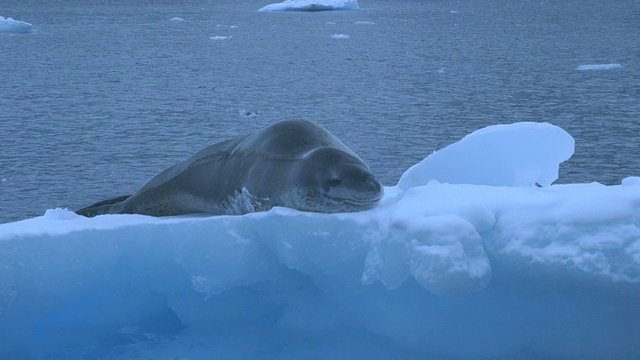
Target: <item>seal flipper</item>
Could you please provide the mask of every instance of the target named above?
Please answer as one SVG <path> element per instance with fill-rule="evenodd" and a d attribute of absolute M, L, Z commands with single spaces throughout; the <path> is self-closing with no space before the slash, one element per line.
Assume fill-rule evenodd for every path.
<path fill-rule="evenodd" d="M 101 201 L 84 208 L 75 211 L 76 214 L 88 217 L 92 217 L 103 214 L 107 214 L 112 205 L 123 202 L 132 195 L 123 195 L 125 196 L 120 196 L 112 199 Z"/>

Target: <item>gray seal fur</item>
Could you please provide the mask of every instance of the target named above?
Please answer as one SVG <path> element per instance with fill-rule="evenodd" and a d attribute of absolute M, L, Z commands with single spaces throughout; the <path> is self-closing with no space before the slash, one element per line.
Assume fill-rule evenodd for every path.
<path fill-rule="evenodd" d="M 141 214 L 157 216 L 203 213 L 216 215 L 245 213 L 268 210 L 275 206 L 281 206 L 307 211 L 328 213 L 361 211 L 376 207 L 383 195 L 383 187 L 360 157 L 324 128 L 314 122 L 302 120 L 289 120 L 279 122 L 251 134 L 209 146 L 187 159 L 159 173 L 132 195 L 127 195 L 99 202 L 75 212 L 81 215 L 92 216 L 103 214 Z"/>

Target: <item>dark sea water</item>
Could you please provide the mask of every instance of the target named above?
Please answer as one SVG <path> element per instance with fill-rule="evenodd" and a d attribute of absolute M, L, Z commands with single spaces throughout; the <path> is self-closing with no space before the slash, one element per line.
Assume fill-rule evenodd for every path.
<path fill-rule="evenodd" d="M 158 172 L 210 144 L 255 130 L 280 119 L 303 118 L 319 121 L 361 156 L 386 185 L 393 185 L 407 168 L 431 153 L 486 125 L 523 121 L 546 121 L 562 127 L 576 138 L 575 156 L 561 167 L 560 183 L 596 181 L 614 185 L 627 176 L 640 176 L 640 4 L 637 0 L 489 1 L 362 0 L 360 11 L 305 13 L 259 13 L 255 11 L 270 1 L 137 1 L 133 2 L 2 0 L 0 15 L 32 23 L 37 31 L 32 35 L 0 36 L 0 223 L 40 215 L 47 209 L 57 207 L 77 208 L 105 198 L 131 193 Z M 575 71 L 580 64 L 622 63 L 623 69 L 607 71 Z M 333 39 L 331 34 L 348 34 L 349 39 Z M 246 112 L 257 112 L 257 118 L 241 116 Z M 186 19 L 182 22 L 169 22 L 175 16 Z M 215 36 L 230 36 L 225 40 L 210 40 Z"/>

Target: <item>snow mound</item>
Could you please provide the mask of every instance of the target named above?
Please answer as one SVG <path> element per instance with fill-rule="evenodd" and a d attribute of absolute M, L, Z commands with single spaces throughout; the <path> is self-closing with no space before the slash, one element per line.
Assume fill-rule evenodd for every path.
<path fill-rule="evenodd" d="M 7 18 L 0 16 L 0 34 L 24 34 L 33 32 L 33 26 L 29 23 L 12 19 L 11 17 Z"/>
<path fill-rule="evenodd" d="M 602 70 L 607 70 L 620 69 L 624 67 L 620 64 L 616 64 L 614 63 L 612 64 L 595 64 L 579 65 L 575 70 L 581 71 Z"/>
<path fill-rule="evenodd" d="M 405 173 L 397 187 L 387 187 L 380 207 L 365 212 L 338 214 L 309 213 L 283 208 L 240 216 L 189 216 L 160 218 L 138 215 L 105 215 L 87 219 L 65 209 L 48 210 L 43 216 L 0 225 L 0 358 L 375 358 L 550 358 L 585 359 L 639 357 L 640 275 L 640 177 L 625 178 L 621 185 L 581 184 L 551 185 L 559 163 L 571 155 L 574 140 L 561 129 L 546 123 L 518 123 L 486 127 L 431 155 Z"/>
<path fill-rule="evenodd" d="M 268 5 L 258 10 L 258 11 L 263 12 L 286 11 L 319 11 L 342 10 L 355 10 L 359 9 L 358 0 L 287 0 L 283 2 Z"/>
<path fill-rule="evenodd" d="M 434 180 L 442 183 L 505 186 L 532 186 L 536 184 L 547 186 L 557 179 L 560 163 L 569 159 L 574 152 L 574 139 L 562 129 L 547 123 L 522 122 L 508 125 L 495 125 L 477 131 L 465 137 L 460 141 L 434 153 L 405 172 L 398 183 L 399 188 L 405 189 Z"/>

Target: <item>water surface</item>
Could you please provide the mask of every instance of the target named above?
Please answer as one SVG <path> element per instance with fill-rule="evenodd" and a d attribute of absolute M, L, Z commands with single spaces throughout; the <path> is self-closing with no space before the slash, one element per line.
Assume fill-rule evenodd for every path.
<path fill-rule="evenodd" d="M 33 23 L 36 34 L 0 38 L 0 223 L 39 215 L 51 207 L 77 208 L 105 198 L 132 193 L 153 175 L 208 145 L 290 117 L 312 119 L 327 127 L 363 158 L 387 186 L 395 184 L 404 170 L 430 153 L 456 141 L 472 131 L 488 125 L 521 121 L 545 121 L 561 126 L 576 138 L 576 155 L 561 167 L 560 182 L 600 182 L 614 185 L 627 176 L 640 174 L 640 99 L 640 28 L 637 21 L 640 11 L 636 0 L 587 1 L 362 1 L 360 11 L 304 13 L 257 13 L 269 1 L 143 1 L 119 6 L 106 1 L 67 1 L 3 0 L 0 15 Z M 580 64 L 620 63 L 623 69 L 607 71 L 575 71 Z M 240 116 L 245 112 L 257 112 L 257 118 Z M 331 38 L 332 34 L 347 34 L 349 39 Z M 210 40 L 215 36 L 229 36 L 227 40 Z M 178 15 L 184 22 L 168 21 Z"/>

